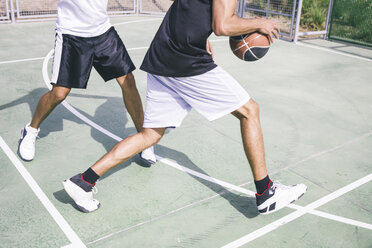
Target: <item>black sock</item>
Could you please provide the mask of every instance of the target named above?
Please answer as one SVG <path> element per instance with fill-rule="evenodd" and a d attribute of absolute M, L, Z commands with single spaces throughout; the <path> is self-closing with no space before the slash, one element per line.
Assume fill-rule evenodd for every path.
<path fill-rule="evenodd" d="M 268 188 L 269 184 L 271 181 L 268 175 L 265 178 L 258 181 L 254 181 L 256 187 L 257 193 L 257 194 L 261 194 Z"/>
<path fill-rule="evenodd" d="M 91 184 L 92 185 L 94 185 L 99 178 L 99 176 L 90 168 L 89 168 L 83 173 L 82 174 L 83 180 Z"/>

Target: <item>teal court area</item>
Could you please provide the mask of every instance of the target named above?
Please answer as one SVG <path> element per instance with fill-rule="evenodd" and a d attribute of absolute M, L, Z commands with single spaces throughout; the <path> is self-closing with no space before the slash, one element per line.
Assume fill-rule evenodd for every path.
<path fill-rule="evenodd" d="M 73 90 L 63 105 L 59 105 L 41 126 L 35 159 L 31 162 L 21 161 L 16 153 L 21 129 L 30 120 L 40 97 L 48 91 L 47 82 L 51 69 L 51 51 L 54 45 L 54 21 L 48 22 L 0 25 L 0 177 L 0 247 L 239 247 L 372 247 L 372 96 L 372 51 L 361 47 L 316 39 L 300 41 L 298 45 L 280 40 L 275 42 L 266 56 L 259 61 L 251 63 L 238 60 L 231 52 L 226 38 L 211 36 L 216 62 L 236 79 L 260 105 L 268 169 L 271 177 L 285 184 L 305 183 L 308 187 L 307 194 L 287 208 L 267 216 L 259 215 L 256 208 L 253 179 L 243 151 L 238 121 L 232 116 L 226 116 L 214 122 L 209 122 L 192 110 L 181 126 L 167 134 L 154 149 L 160 160 L 150 168 L 143 167 L 137 156 L 104 175 L 97 184 L 98 192 L 95 196 L 103 204 L 99 210 L 90 214 L 81 213 L 64 191 L 61 182 L 91 165 L 121 139 L 135 133 L 134 125 L 124 107 L 119 87 L 115 81 L 105 83 L 94 70 L 86 90 Z M 111 20 L 125 44 L 135 64 L 139 68 L 147 48 L 161 22 L 161 18 L 137 17 L 113 17 Z M 139 91 L 144 105 L 146 90 L 146 74 L 138 69 L 134 73 Z"/>

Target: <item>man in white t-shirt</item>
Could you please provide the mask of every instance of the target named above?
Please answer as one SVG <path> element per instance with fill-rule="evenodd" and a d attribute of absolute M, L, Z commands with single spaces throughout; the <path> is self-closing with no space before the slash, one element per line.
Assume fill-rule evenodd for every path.
<path fill-rule="evenodd" d="M 58 16 L 56 24 L 56 36 L 52 76 L 51 83 L 53 86 L 52 90 L 43 95 L 40 99 L 32 119 L 21 131 L 21 137 L 19 147 L 19 154 L 23 160 L 29 161 L 33 159 L 35 154 L 35 144 L 36 138 L 40 130 L 39 128 L 44 119 L 52 112 L 54 108 L 66 98 L 72 88 L 86 89 L 92 66 L 106 82 L 115 78 L 121 88 L 125 106 L 135 125 L 137 131 L 141 131 L 144 118 L 142 104 L 135 82 L 132 72 L 135 68 L 125 47 L 122 41 L 114 28 L 110 23 L 107 13 L 107 0 L 92 0 L 88 1 L 74 0 L 58 0 Z M 156 159 L 152 147 L 141 152 L 141 158 L 145 160 L 147 166 L 155 163 Z"/>

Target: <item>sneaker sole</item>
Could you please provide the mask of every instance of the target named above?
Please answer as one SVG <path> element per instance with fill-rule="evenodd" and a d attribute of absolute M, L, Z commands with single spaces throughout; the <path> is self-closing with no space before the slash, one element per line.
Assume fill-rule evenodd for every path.
<path fill-rule="evenodd" d="M 146 167 L 151 167 L 154 163 L 155 165 L 156 161 L 155 162 L 151 160 L 149 160 L 142 158 L 141 153 L 139 153 L 138 156 L 141 162 L 141 166 Z"/>
<path fill-rule="evenodd" d="M 293 200 L 289 203 L 279 208 L 276 208 L 272 210 L 268 210 L 266 209 L 270 209 L 271 204 L 270 206 L 264 209 L 260 210 L 258 210 L 260 214 L 265 215 L 273 213 L 289 205 L 290 204 L 291 204 L 299 199 L 307 192 L 307 188 L 306 187 L 305 192 L 304 192 L 298 197 L 294 200 Z M 272 205 L 274 204 L 274 207 L 276 202 L 272 204 Z"/>
<path fill-rule="evenodd" d="M 99 209 L 101 205 L 100 203 L 98 204 L 96 209 L 92 211 L 90 211 L 86 209 L 82 206 L 77 203 L 76 202 L 73 197 L 71 193 L 70 195 L 69 189 L 68 191 L 69 185 L 67 183 L 66 179 L 65 181 L 62 182 L 65 192 L 67 193 L 74 202 L 79 209 L 83 212 L 86 213 L 90 213 L 95 211 Z"/>

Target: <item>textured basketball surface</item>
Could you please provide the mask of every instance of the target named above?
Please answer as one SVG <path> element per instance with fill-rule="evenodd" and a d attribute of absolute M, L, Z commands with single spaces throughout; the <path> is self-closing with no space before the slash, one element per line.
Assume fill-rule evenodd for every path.
<path fill-rule="evenodd" d="M 268 51 L 270 47 L 270 42 L 266 36 L 256 32 L 254 33 L 236 36 L 233 36 L 229 38 L 230 47 L 233 53 L 239 58 L 246 61 L 255 61 L 263 57 Z"/>

